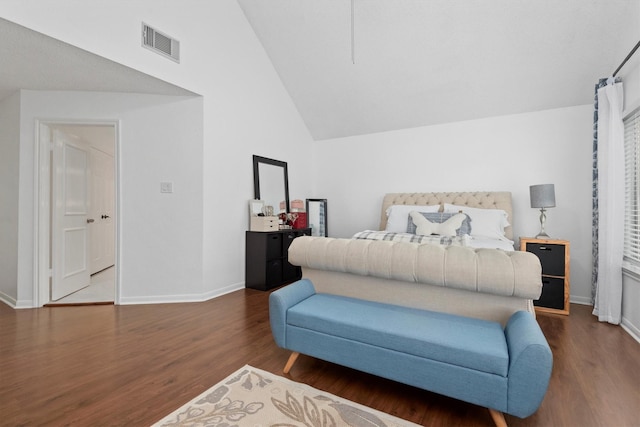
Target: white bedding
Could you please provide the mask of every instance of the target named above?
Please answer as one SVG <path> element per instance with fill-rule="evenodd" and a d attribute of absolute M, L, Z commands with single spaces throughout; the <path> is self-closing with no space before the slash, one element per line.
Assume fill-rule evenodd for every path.
<path fill-rule="evenodd" d="M 356 239 L 379 240 L 402 242 L 408 242 L 426 244 L 437 244 L 445 246 L 464 246 L 476 248 L 480 248 L 501 249 L 507 251 L 513 251 L 514 249 L 512 241 L 494 239 L 483 237 L 479 237 L 466 235 L 451 237 L 434 235 L 424 236 L 408 233 L 402 233 L 383 231 L 365 230 L 355 234 L 352 238 Z"/>
<path fill-rule="evenodd" d="M 422 243 L 426 243 L 437 244 L 445 246 L 469 246 L 468 242 L 472 239 L 469 235 L 457 236 L 447 236 L 431 235 L 427 236 L 408 233 L 404 233 L 384 231 L 365 230 L 355 234 L 352 239 L 379 240 L 399 242 Z"/>
<path fill-rule="evenodd" d="M 486 237 L 482 237 L 472 236 L 468 246 L 475 248 L 479 248 L 500 249 L 507 251 L 514 251 L 513 241 L 506 240 L 502 240 L 494 239 Z"/>

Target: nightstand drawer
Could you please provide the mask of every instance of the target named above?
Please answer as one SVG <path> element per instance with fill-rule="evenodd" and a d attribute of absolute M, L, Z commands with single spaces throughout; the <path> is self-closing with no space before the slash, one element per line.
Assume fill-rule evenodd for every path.
<path fill-rule="evenodd" d="M 526 243 L 526 251 L 533 253 L 538 256 L 541 262 L 543 275 L 560 276 L 565 276 L 565 245 L 553 244 L 531 243 Z"/>
<path fill-rule="evenodd" d="M 543 287 L 541 295 L 539 299 L 534 301 L 534 305 L 561 310 L 564 310 L 564 292 L 565 282 L 563 278 L 542 277 L 542 283 Z"/>

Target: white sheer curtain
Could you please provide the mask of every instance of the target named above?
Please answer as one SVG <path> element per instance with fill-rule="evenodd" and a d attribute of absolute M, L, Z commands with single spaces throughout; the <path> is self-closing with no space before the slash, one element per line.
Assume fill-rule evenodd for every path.
<path fill-rule="evenodd" d="M 597 90 L 598 114 L 597 148 L 598 186 L 598 209 L 599 213 L 598 224 L 598 273 L 593 314 L 601 321 L 619 325 L 621 319 L 622 295 L 622 269 L 624 238 L 624 195 L 625 187 L 624 174 L 625 170 L 624 153 L 624 126 L 622 118 L 623 102 L 623 86 L 621 82 L 616 84 L 612 78 L 607 81 L 607 85 Z"/>

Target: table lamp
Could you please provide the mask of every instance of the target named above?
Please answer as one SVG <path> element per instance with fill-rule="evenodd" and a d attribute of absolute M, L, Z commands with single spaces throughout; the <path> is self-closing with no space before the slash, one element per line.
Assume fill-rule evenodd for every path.
<path fill-rule="evenodd" d="M 530 202 L 532 208 L 540 208 L 541 213 L 540 216 L 540 222 L 541 226 L 540 233 L 535 237 L 539 239 L 551 239 L 545 232 L 546 213 L 546 208 L 555 207 L 555 195 L 554 184 L 541 184 L 539 185 L 534 185 L 530 186 Z"/>

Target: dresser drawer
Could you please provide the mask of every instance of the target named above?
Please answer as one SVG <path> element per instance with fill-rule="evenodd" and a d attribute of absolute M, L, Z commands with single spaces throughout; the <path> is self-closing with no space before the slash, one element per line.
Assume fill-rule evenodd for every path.
<path fill-rule="evenodd" d="M 266 266 L 266 288 L 278 285 L 282 282 L 283 276 L 283 262 L 280 258 L 275 260 L 267 261 Z"/>
<path fill-rule="evenodd" d="M 259 216 L 253 217 L 253 215 L 250 219 L 250 231 L 260 231 L 264 232 L 271 231 L 279 231 L 278 217 L 273 216 L 267 217 L 257 217 Z"/>
<path fill-rule="evenodd" d="M 533 253 L 538 256 L 541 262 L 543 275 L 560 276 L 565 276 L 565 245 L 553 244 L 531 243 L 526 243 L 526 251 Z"/>
<path fill-rule="evenodd" d="M 268 233 L 266 237 L 267 249 L 267 260 L 269 260 L 277 258 L 281 258 L 283 255 L 283 248 L 282 244 L 283 240 L 283 236 L 282 233 Z"/>

